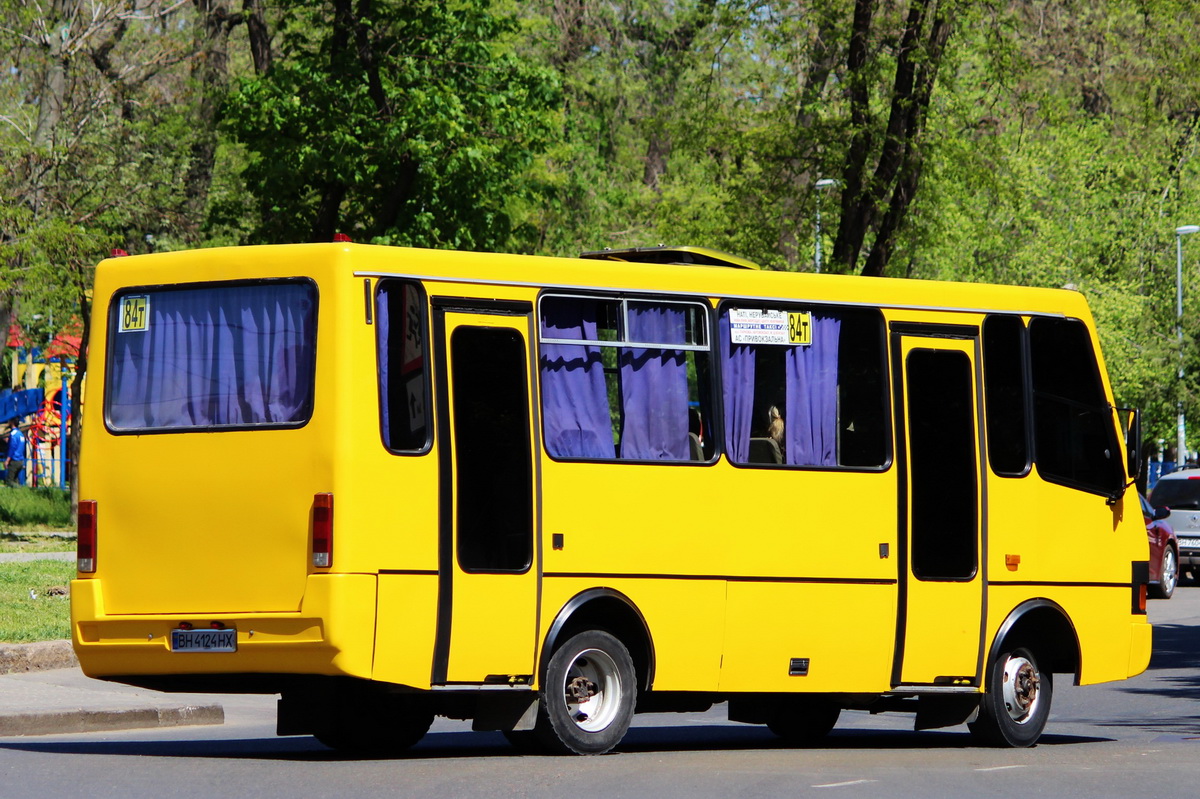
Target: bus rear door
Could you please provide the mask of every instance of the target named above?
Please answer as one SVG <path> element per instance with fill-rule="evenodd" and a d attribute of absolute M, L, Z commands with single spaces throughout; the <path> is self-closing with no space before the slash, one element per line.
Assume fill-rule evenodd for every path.
<path fill-rule="evenodd" d="M 437 378 L 437 428 L 439 444 L 439 590 L 437 635 L 433 671 L 434 684 L 524 683 L 532 681 L 535 660 L 539 567 L 535 545 L 537 524 L 535 455 L 532 432 L 529 340 L 531 320 L 530 303 L 433 298 Z"/>

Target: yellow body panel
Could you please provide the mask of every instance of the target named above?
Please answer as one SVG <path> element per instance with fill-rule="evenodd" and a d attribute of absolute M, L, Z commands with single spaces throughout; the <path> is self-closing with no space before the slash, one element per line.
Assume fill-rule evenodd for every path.
<path fill-rule="evenodd" d="M 885 585 L 863 585 L 752 583 L 733 582 L 728 585 L 728 622 L 720 685 L 721 691 L 738 692 L 770 691 L 861 692 L 886 692 L 891 686 L 891 666 L 895 637 L 895 586 Z M 807 674 L 791 674 L 792 659 L 807 659 Z"/>
<path fill-rule="evenodd" d="M 723 644 L 726 586 L 721 580 L 692 580 L 674 581 L 615 577 L 602 580 L 547 576 L 543 582 L 543 603 L 546 608 L 560 609 L 573 597 L 599 585 L 618 592 L 629 598 L 640 611 L 648 629 L 653 633 L 656 658 L 653 689 L 663 691 L 715 691 L 719 687 Z M 546 622 L 547 631 L 553 616 L 553 612 L 543 617 Z"/>
<path fill-rule="evenodd" d="M 437 574 L 421 575 L 384 574 L 379 577 L 379 593 L 377 609 L 376 642 L 373 679 L 410 686 L 428 686 L 430 682 L 437 621 Z"/>
<path fill-rule="evenodd" d="M 72 583 L 74 641 L 84 670 L 94 676 L 272 673 L 357 676 L 419 688 L 433 687 L 440 614 L 450 610 L 438 576 L 454 570 L 447 682 L 481 682 L 493 675 L 536 675 L 547 633 L 573 597 L 598 587 L 623 594 L 645 622 L 653 646 L 655 691 L 884 693 L 894 688 L 901 585 L 911 577 L 900 568 L 900 480 L 894 459 L 875 471 L 739 468 L 728 462 L 663 464 L 558 462 L 540 451 L 535 430 L 534 564 L 522 579 L 464 573 L 440 553 L 439 465 L 449 444 L 436 434 L 428 452 L 393 455 L 381 443 L 376 337 L 367 300 L 381 275 L 403 276 L 421 283 L 428 298 L 462 297 L 535 303 L 541 289 L 669 293 L 715 305 L 722 297 L 788 299 L 882 308 L 885 322 L 980 325 L 986 312 L 1063 315 L 1094 325 L 1081 295 L 1065 291 L 483 254 L 326 244 L 206 250 L 109 260 L 97 269 L 80 497 L 98 502 L 98 571 Z M 259 278 L 305 278 L 319 293 L 314 404 L 311 418 L 300 429 L 113 435 L 103 420 L 108 302 L 123 288 Z M 1015 608 L 1034 598 L 1062 606 L 1080 639 L 1082 683 L 1119 679 L 1145 669 L 1151 640 L 1145 617 L 1131 612 L 1130 564 L 1147 559 L 1146 539 L 1135 501 L 1107 506 L 1103 498 L 1029 477 L 999 477 L 984 469 L 986 537 L 974 605 L 943 586 L 908 594 L 908 618 L 925 626 L 906 641 L 904 681 L 931 682 L 940 676 L 976 675 L 975 666 Z M 221 621 L 239 630 L 235 654 L 173 654 L 166 647 L 169 630 L 182 622 Z M 325 492 L 335 495 L 333 566 L 315 569 L 308 554 L 313 495 Z M 949 633 L 969 641 L 983 632 L 973 658 L 963 645 L 949 660 L 941 645 Z M 515 326 L 536 348 L 520 315 L 503 320 L 471 316 L 475 323 Z M 538 413 L 536 369 L 531 369 L 532 415 Z M 788 674 L 792 661 L 807 659 L 807 674 Z M 430 403 L 443 403 L 435 381 Z"/>

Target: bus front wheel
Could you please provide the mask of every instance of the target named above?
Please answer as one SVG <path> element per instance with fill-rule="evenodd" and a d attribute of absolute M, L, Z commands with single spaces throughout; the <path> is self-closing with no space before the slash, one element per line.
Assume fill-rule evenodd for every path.
<path fill-rule="evenodd" d="M 1033 653 L 1024 647 L 1002 652 L 990 666 L 986 688 L 976 720 L 968 725 L 971 732 L 979 741 L 987 745 L 1005 747 L 1028 747 L 1035 743 L 1043 731 L 1049 715 L 1052 696 L 1052 678 L 1050 673 L 1041 670 Z"/>
<path fill-rule="evenodd" d="M 571 637 L 550 657 L 539 699 L 539 716 L 535 731 L 542 744 L 552 751 L 588 755 L 606 753 L 622 740 L 632 720 L 636 699 L 636 673 L 629 651 L 616 637 L 604 631 L 590 630 Z"/>

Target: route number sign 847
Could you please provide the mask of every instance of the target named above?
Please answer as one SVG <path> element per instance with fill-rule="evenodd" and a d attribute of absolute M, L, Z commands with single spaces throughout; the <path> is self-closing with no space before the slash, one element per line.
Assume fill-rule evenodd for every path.
<path fill-rule="evenodd" d="M 119 332 L 144 331 L 148 329 L 149 299 L 147 295 L 137 295 L 135 296 L 126 296 L 121 299 L 119 325 Z"/>

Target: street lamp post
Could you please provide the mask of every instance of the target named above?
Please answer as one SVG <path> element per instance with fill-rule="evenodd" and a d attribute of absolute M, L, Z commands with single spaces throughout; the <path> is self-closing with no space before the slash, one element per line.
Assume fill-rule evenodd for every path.
<path fill-rule="evenodd" d="M 1177 468 L 1181 468 L 1187 461 L 1186 452 L 1185 418 L 1182 394 L 1183 387 L 1184 369 L 1183 306 L 1182 257 L 1182 236 L 1200 232 L 1200 225 L 1186 225 L 1175 228 L 1177 240 L 1177 289 L 1176 293 L 1177 307 L 1178 380 L 1177 419 L 1177 437 L 1176 458 Z"/>
<path fill-rule="evenodd" d="M 819 179 L 815 184 L 815 188 L 818 190 L 816 212 L 816 227 L 815 250 L 814 261 L 815 259 L 815 271 L 820 274 L 822 262 L 821 212 L 823 194 L 820 190 L 828 188 L 836 184 L 837 181 L 833 179 Z"/>

